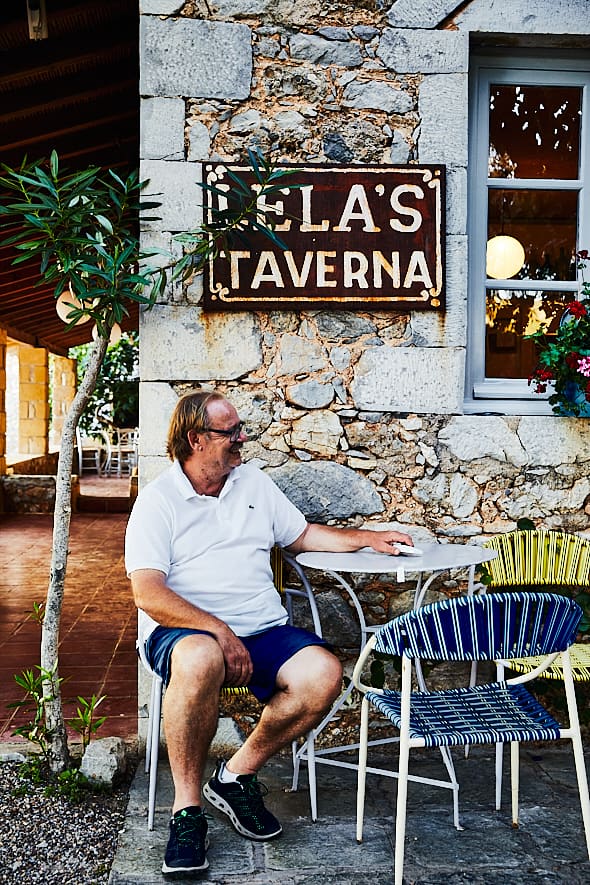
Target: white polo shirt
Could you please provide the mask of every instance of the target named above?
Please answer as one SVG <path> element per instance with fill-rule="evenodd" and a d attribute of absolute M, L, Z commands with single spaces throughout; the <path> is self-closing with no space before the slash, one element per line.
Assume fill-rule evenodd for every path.
<path fill-rule="evenodd" d="M 164 573 L 168 587 L 191 603 L 223 620 L 239 636 L 251 635 L 287 621 L 287 615 L 274 584 L 270 562 L 270 551 L 275 544 L 282 547 L 290 546 L 306 528 L 305 517 L 260 469 L 251 464 L 242 464 L 231 471 L 218 497 L 197 494 L 177 461 L 140 492 L 130 516 L 125 538 L 125 562 L 128 575 L 138 569 L 155 569 Z M 140 611 L 140 636 L 144 641 L 158 624 Z"/>

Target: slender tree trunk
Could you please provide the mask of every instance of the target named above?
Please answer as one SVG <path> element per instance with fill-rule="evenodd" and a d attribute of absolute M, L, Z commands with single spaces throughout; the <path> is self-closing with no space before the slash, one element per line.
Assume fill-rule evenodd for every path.
<path fill-rule="evenodd" d="M 49 759 L 51 770 L 56 773 L 69 767 L 70 758 L 59 683 L 58 656 L 60 621 L 66 573 L 71 515 L 71 480 L 76 428 L 81 415 L 95 386 L 108 344 L 108 339 L 99 337 L 96 341 L 90 355 L 85 374 L 66 416 L 62 432 L 57 469 L 52 551 L 49 582 L 42 630 L 41 651 L 41 669 L 52 674 L 52 678 L 44 682 L 45 718 L 49 734 Z"/>

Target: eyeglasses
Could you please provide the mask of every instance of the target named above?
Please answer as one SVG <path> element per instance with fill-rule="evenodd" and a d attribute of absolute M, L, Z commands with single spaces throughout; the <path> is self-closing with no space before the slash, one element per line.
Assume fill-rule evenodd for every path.
<path fill-rule="evenodd" d="M 209 427 L 203 431 L 207 433 L 216 433 L 228 437 L 230 442 L 234 443 L 238 441 L 241 435 L 244 424 L 245 423 L 240 421 L 230 429 L 217 429 Z"/>

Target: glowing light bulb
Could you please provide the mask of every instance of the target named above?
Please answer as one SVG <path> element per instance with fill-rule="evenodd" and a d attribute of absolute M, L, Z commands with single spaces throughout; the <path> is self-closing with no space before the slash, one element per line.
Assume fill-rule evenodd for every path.
<path fill-rule="evenodd" d="M 513 237 L 504 235 L 499 235 L 490 239 L 487 244 L 486 255 L 486 273 L 489 278 L 498 279 L 509 279 L 517 274 L 525 262 L 525 250 L 519 241 Z"/>

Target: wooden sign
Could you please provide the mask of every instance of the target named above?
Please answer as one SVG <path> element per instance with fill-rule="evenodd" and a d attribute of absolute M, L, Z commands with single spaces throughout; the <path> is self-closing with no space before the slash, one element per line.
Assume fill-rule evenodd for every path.
<path fill-rule="evenodd" d="M 283 250 L 251 227 L 244 232 L 245 241 L 237 244 L 229 253 L 209 261 L 205 283 L 205 308 L 212 310 L 257 310 L 333 308 L 337 309 L 440 310 L 444 308 L 444 242 L 445 166 L 348 166 L 302 165 L 290 179 L 301 187 L 258 199 L 261 208 L 273 208 L 276 232 L 287 248 Z M 228 167 L 255 188 L 255 179 L 247 167 L 211 162 L 202 164 L 205 183 L 226 190 L 234 186 L 227 174 Z M 211 221 L 211 202 L 220 198 L 206 189 L 204 210 Z"/>

